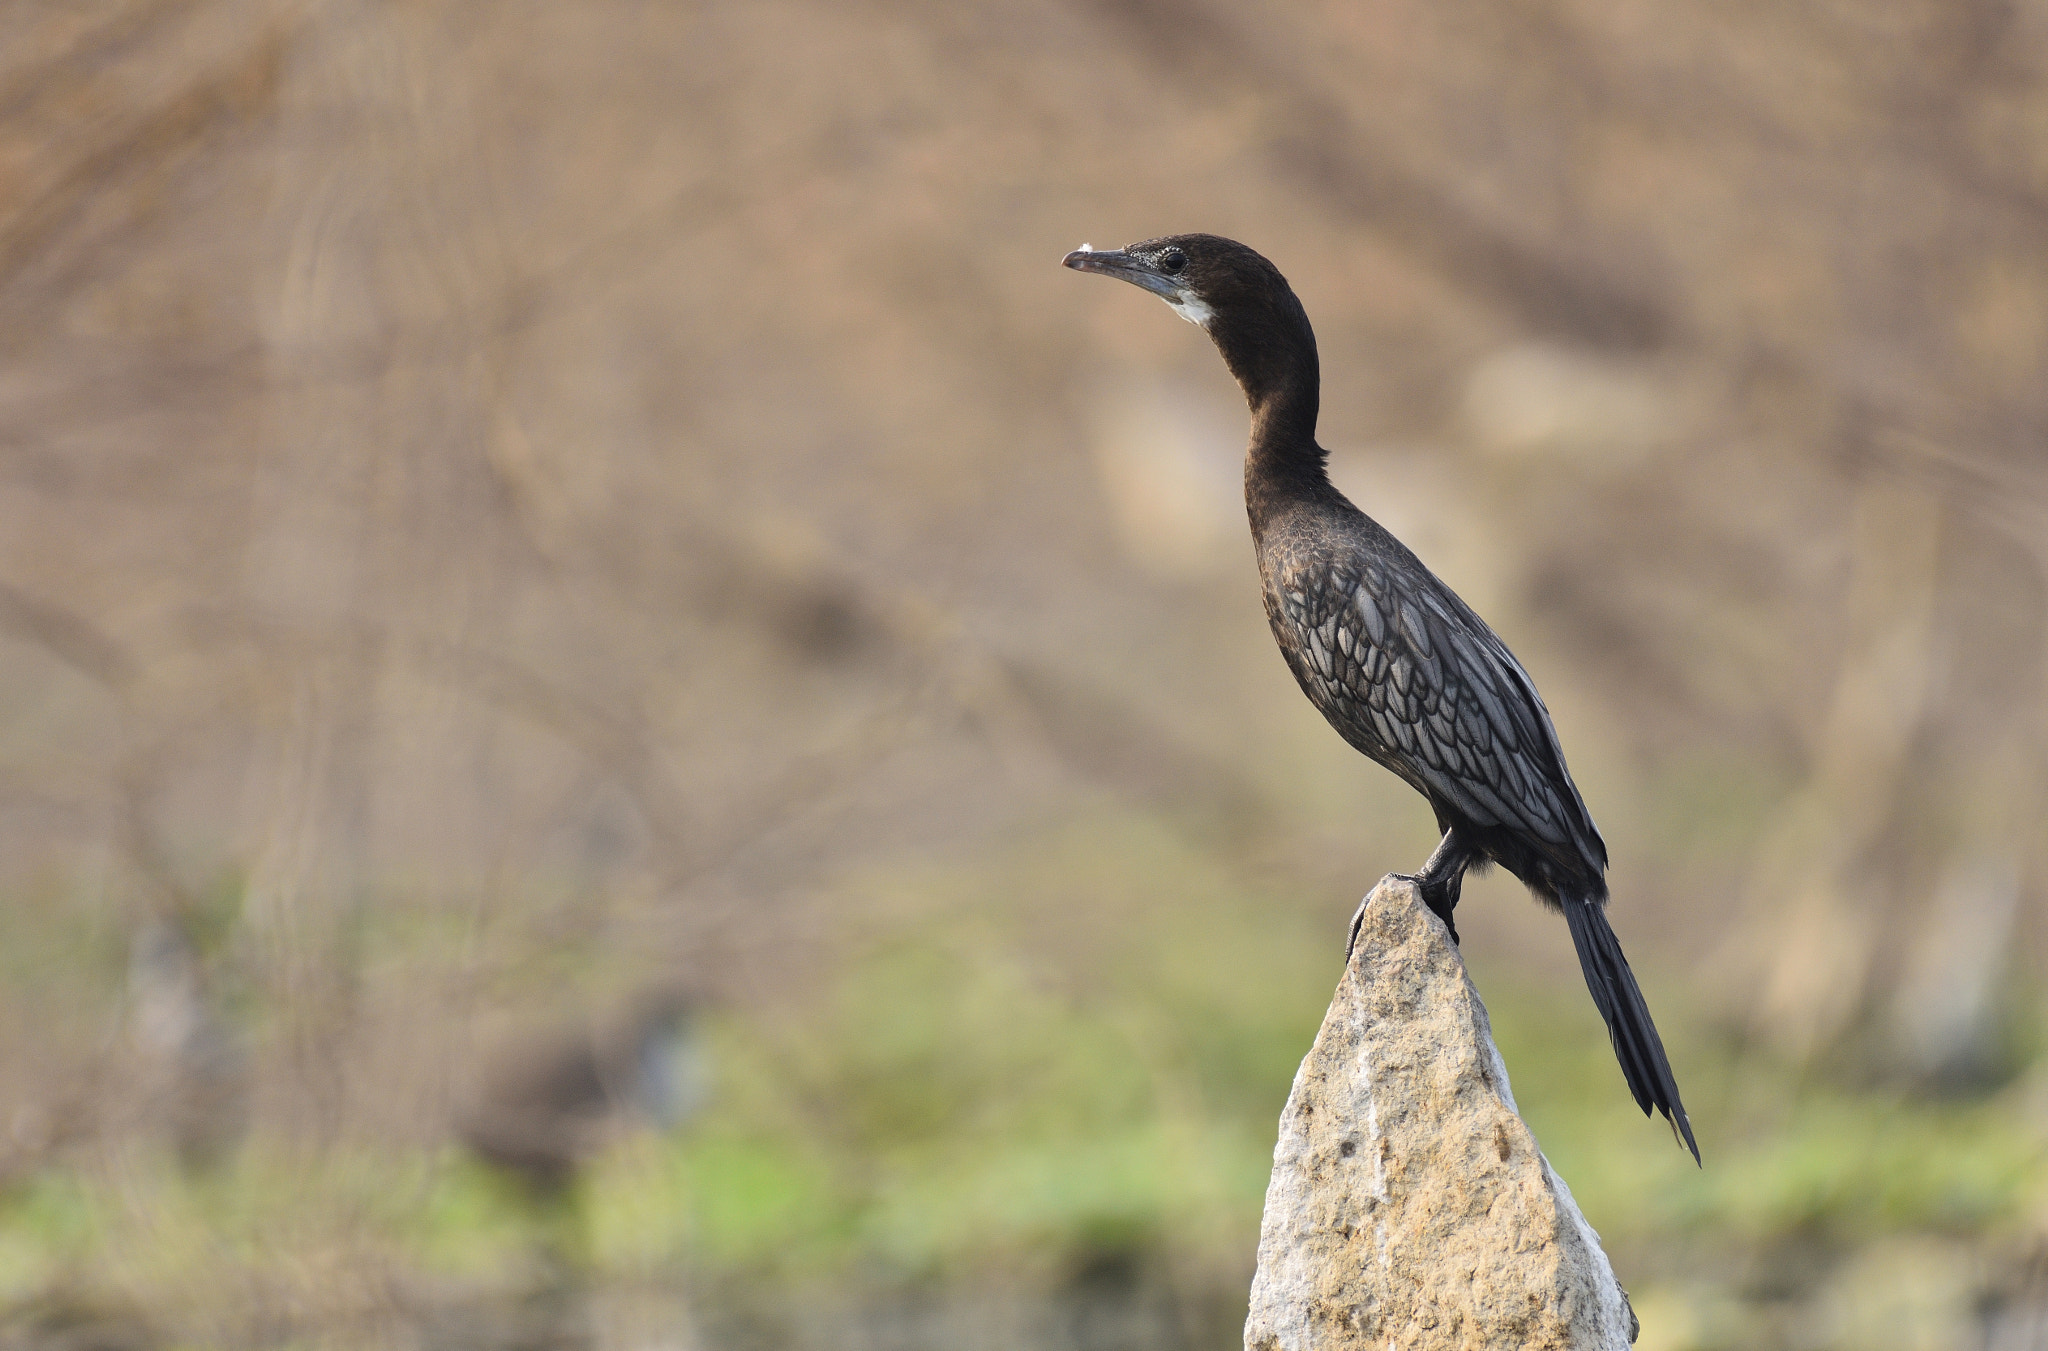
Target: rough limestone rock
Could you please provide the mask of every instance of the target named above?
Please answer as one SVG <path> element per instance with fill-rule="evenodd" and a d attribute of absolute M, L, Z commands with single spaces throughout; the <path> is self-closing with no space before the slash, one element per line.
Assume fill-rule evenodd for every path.
<path fill-rule="evenodd" d="M 1280 1124 L 1245 1335 L 1247 1351 L 1540 1351 L 1627 1351 L 1636 1322 L 1596 1236 L 1520 1121 L 1483 1006 L 1445 929 L 1408 882 L 1387 878 L 1368 897 L 1356 948 L 1317 1037 L 1297 1075 Z"/>

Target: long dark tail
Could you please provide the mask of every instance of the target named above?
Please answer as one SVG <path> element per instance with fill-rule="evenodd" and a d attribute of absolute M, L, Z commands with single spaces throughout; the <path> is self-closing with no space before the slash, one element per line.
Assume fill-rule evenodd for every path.
<path fill-rule="evenodd" d="M 1591 900 L 1569 898 L 1562 904 L 1588 987 L 1605 1022 L 1630 1091 L 1647 1116 L 1654 1106 L 1672 1123 L 1698 1164 L 1700 1153 L 1661 1040 L 1621 948 L 1600 904 Z"/>

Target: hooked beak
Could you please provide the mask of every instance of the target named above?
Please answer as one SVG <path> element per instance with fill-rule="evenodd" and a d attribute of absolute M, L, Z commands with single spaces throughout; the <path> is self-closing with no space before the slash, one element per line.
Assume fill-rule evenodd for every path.
<path fill-rule="evenodd" d="M 1076 270 L 1104 274 L 1132 283 L 1171 301 L 1179 297 L 1183 289 L 1177 281 L 1153 270 L 1148 262 L 1123 250 L 1094 251 L 1084 244 L 1081 248 L 1067 254 L 1062 265 Z"/>

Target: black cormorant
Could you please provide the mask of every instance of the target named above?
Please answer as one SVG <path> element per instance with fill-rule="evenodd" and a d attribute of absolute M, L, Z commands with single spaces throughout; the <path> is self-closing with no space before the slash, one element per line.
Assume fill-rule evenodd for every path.
<path fill-rule="evenodd" d="M 1496 861 L 1565 915 L 1588 986 L 1607 1026 L 1629 1088 L 1643 1111 L 1661 1110 L 1698 1160 L 1699 1152 L 1660 1038 L 1605 912 L 1607 848 L 1570 776 L 1546 707 L 1526 671 L 1485 623 L 1399 541 L 1345 498 L 1326 477 L 1326 453 L 1315 440 L 1320 381 L 1315 335 L 1303 307 L 1282 274 L 1266 258 L 1234 240 L 1186 233 L 1105 251 L 1083 247 L 1065 257 L 1065 266 L 1119 278 L 1152 292 L 1209 334 L 1241 387 L 1252 415 L 1244 490 L 1269 621 L 1282 654 L 1308 698 L 1351 745 L 1400 777 L 1430 801 L 1442 840 L 1413 882 L 1456 941 L 1454 915 L 1465 870 Z"/>

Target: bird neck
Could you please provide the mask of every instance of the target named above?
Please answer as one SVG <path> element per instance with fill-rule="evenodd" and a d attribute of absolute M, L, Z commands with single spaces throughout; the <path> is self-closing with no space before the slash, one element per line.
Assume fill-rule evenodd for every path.
<path fill-rule="evenodd" d="M 1211 333 L 1243 392 L 1252 418 L 1246 465 L 1246 496 L 1255 532 L 1284 504 L 1327 491 L 1326 454 L 1314 437 L 1319 409 L 1319 364 L 1313 334 L 1303 316 L 1298 323 L 1261 325 L 1262 331 L 1227 330 Z"/>

